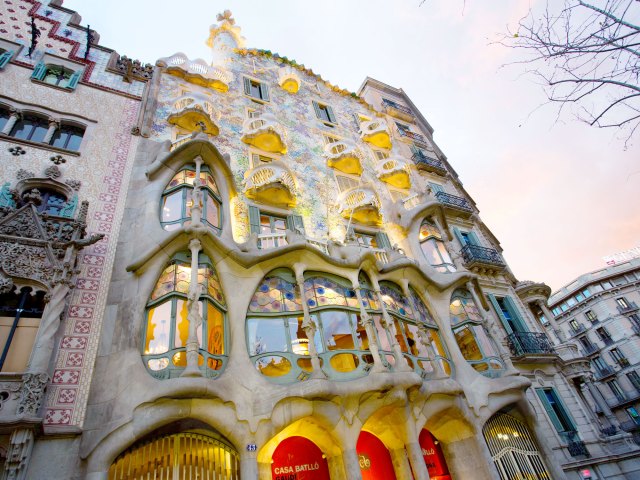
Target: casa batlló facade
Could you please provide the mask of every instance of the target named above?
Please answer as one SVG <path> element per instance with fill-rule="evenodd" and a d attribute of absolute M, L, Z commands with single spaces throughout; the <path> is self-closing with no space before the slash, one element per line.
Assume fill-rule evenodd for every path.
<path fill-rule="evenodd" d="M 367 77 L 357 93 L 343 91 L 306 67 L 272 52 L 248 48 L 230 12 L 221 13 L 209 32 L 210 62 L 178 53 L 159 59 L 152 68 L 99 46 L 97 33 L 79 25 L 80 17 L 56 1 L 9 0 L 1 6 L 0 181 L 0 299 L 3 352 L 0 358 L 0 437 L 4 478 L 93 479 L 193 478 L 238 479 L 495 479 L 632 478 L 638 474 L 638 451 L 629 434 L 604 435 L 577 389 L 591 373 L 589 362 L 571 341 L 558 341 L 537 320 L 541 313 L 554 322 L 545 305 L 551 291 L 544 284 L 517 281 L 502 258 L 498 241 L 479 218 L 478 211 L 443 152 L 435 145 L 432 128 L 403 91 Z"/>

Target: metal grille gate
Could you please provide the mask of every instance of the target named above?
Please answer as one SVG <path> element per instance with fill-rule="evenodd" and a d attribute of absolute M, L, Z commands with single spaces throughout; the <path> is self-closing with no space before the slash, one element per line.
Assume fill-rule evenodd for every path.
<path fill-rule="evenodd" d="M 541 457 L 535 441 L 526 426 L 512 416 L 505 414 L 496 414 L 486 423 L 483 429 L 483 434 L 488 447 L 500 476 L 501 480 L 550 480 L 551 477 Z"/>
<path fill-rule="evenodd" d="M 240 480 L 240 471 L 238 455 L 233 448 L 219 440 L 204 435 L 192 433 L 184 433 L 161 437 L 133 445 L 117 457 L 111 466 L 109 472 L 108 480 L 188 480 L 192 479 L 205 480 Z"/>

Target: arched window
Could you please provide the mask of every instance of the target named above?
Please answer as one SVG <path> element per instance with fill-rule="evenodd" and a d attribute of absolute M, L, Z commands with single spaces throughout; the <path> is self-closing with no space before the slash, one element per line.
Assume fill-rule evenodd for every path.
<path fill-rule="evenodd" d="M 480 313 L 470 293 L 462 288 L 453 292 L 450 305 L 450 318 L 452 329 L 459 347 L 464 357 L 474 369 L 488 377 L 497 377 L 501 375 L 504 369 L 504 365 L 497 355 L 494 343 L 484 330 Z"/>
<path fill-rule="evenodd" d="M 161 223 L 164 229 L 170 231 L 189 225 L 191 220 L 192 193 L 196 175 L 195 166 L 191 165 L 178 172 L 169 183 L 162 194 L 161 209 Z M 202 222 L 217 232 L 221 230 L 221 197 L 214 179 L 207 167 L 203 167 L 200 173 L 200 178 L 203 189 Z"/>
<path fill-rule="evenodd" d="M 56 130 L 51 140 L 50 144 L 55 147 L 74 151 L 78 151 L 84 135 L 84 129 L 77 126 L 63 124 L 61 127 Z"/>
<path fill-rule="evenodd" d="M 47 133 L 50 124 L 46 118 L 34 115 L 23 115 L 15 124 L 10 132 L 10 136 L 20 139 L 36 142 L 43 142 Z"/>
<path fill-rule="evenodd" d="M 386 310 L 393 322 L 387 333 L 380 323 L 380 316 L 373 316 L 380 341 L 381 350 L 385 352 L 388 363 L 394 363 L 390 345 L 391 341 L 390 334 L 397 341 L 410 366 L 415 370 L 425 376 L 435 375 L 436 367 L 435 362 L 440 363 L 440 368 L 445 374 L 450 375 L 451 371 L 449 362 L 435 322 L 418 294 L 410 287 L 411 299 L 406 298 L 398 286 L 390 282 L 382 281 L 380 285 L 380 294 Z"/>
<path fill-rule="evenodd" d="M 437 227 L 425 219 L 420 226 L 419 239 L 422 251 L 430 265 L 434 267 L 438 271 L 444 273 L 457 271 L 447 250 Z"/>
<path fill-rule="evenodd" d="M 186 353 L 186 345 L 189 333 L 187 302 L 191 276 L 191 262 L 189 254 L 183 253 L 175 256 L 173 260 L 165 269 L 158 280 L 147 305 L 146 324 L 144 329 L 143 360 L 150 373 L 158 378 L 168 378 L 179 376 L 187 364 Z M 201 253 L 199 259 L 198 280 L 202 287 L 202 293 L 200 299 L 200 314 L 203 320 L 197 331 L 199 347 L 199 364 L 205 375 L 211 377 L 218 376 L 224 365 L 226 358 L 225 316 L 226 306 L 217 274 L 209 258 Z"/>
<path fill-rule="evenodd" d="M 24 192 L 20 203 L 20 207 L 30 202 L 34 202 L 36 209 L 39 213 L 47 213 L 48 215 L 72 218 L 76 208 L 78 200 L 77 195 L 69 199 L 62 193 L 56 190 L 39 187 Z"/>

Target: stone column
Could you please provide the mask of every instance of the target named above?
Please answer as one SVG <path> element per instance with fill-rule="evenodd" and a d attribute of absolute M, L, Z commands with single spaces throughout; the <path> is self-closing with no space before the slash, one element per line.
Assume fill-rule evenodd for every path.
<path fill-rule="evenodd" d="M 483 307 L 473 282 L 469 281 L 465 284 L 467 289 L 471 294 L 473 299 L 481 315 L 491 337 L 494 339 L 499 355 L 506 367 L 506 372 L 513 375 L 520 374 L 513 365 L 511 358 L 510 353 L 500 339 L 501 338 L 500 331 L 494 320 L 493 316 L 488 313 Z"/>
<path fill-rule="evenodd" d="M 190 241 L 189 246 L 191 253 L 191 275 L 190 284 L 187 302 L 187 317 L 189 329 L 189 333 L 186 346 L 187 365 L 181 376 L 190 377 L 198 377 L 203 376 L 198 365 L 198 356 L 199 345 L 197 335 L 197 329 L 201 325 L 203 320 L 200 311 L 200 304 L 199 300 L 202 292 L 202 287 L 198 281 L 199 254 L 201 249 L 201 242 L 195 238 Z"/>
<path fill-rule="evenodd" d="M 350 480 L 362 480 L 362 476 L 359 461 L 359 457 L 355 449 L 345 449 L 342 454 L 343 461 L 344 465 L 344 469 L 346 474 L 346 478 Z"/>
<path fill-rule="evenodd" d="M 405 408 L 406 423 L 405 427 L 406 435 L 406 449 L 409 462 L 414 476 L 414 480 L 429 480 L 429 474 L 427 469 L 419 442 L 418 435 L 416 431 L 416 427 L 410 408 Z"/>
<path fill-rule="evenodd" d="M 48 130 L 43 139 L 43 143 L 49 144 L 51 141 L 55 132 L 60 126 L 60 122 L 58 119 L 50 118 L 48 121 Z"/>
<path fill-rule="evenodd" d="M 379 372 L 386 371 L 386 369 L 382 363 L 377 342 L 377 337 L 373 323 L 373 319 L 365 309 L 363 303 L 361 290 L 357 279 L 351 281 L 355 291 L 360 311 L 361 323 L 365 328 L 369 343 L 369 349 L 373 358 L 373 366 L 370 372 Z"/>
<path fill-rule="evenodd" d="M 240 452 L 240 476 L 243 478 L 258 478 L 258 471 L 257 452 L 250 452 L 245 449 Z"/>
<path fill-rule="evenodd" d="M 315 335 L 317 327 L 310 316 L 307 300 L 305 296 L 304 281 L 304 265 L 296 263 L 294 267 L 296 282 L 299 289 L 303 311 L 303 322 L 302 327 L 309 341 L 309 354 L 311 358 L 312 369 L 313 369 L 311 377 L 326 379 L 326 375 L 321 368 L 320 361 L 315 344 Z"/>
<path fill-rule="evenodd" d="M 540 300 L 536 300 L 535 303 L 542 311 L 544 315 L 551 325 L 553 330 L 557 337 L 559 342 L 562 343 L 566 341 L 566 336 L 564 332 L 559 328 L 559 326 L 555 320 L 555 316 L 553 314 L 549 309 L 544 301 Z"/>
<path fill-rule="evenodd" d="M 7 453 L 4 470 L 0 478 L 3 480 L 25 480 L 28 466 L 32 451 L 34 442 L 34 434 L 32 430 L 28 429 L 19 429 L 12 432 L 10 439 L 10 444 Z"/>
<path fill-rule="evenodd" d="M 352 480 L 345 475 L 345 467 L 343 457 L 340 455 L 335 455 L 335 456 L 327 458 L 328 469 L 329 471 L 329 476 L 331 480 Z M 362 479 L 359 475 L 358 479 Z M 357 455 L 356 460 L 357 462 Z"/>
<path fill-rule="evenodd" d="M 390 450 L 390 454 L 392 461 L 395 473 L 397 479 L 406 479 L 408 480 L 413 478 L 406 450 L 403 447 L 398 449 Z"/>
<path fill-rule="evenodd" d="M 16 122 L 20 119 L 21 115 L 17 110 L 13 109 L 10 113 L 10 116 L 7 122 L 1 132 L 2 134 L 9 135 L 14 126 Z"/>
<path fill-rule="evenodd" d="M 265 463 L 262 462 L 258 463 L 258 477 L 257 475 L 258 480 L 272 480 L 272 473 L 271 464 L 269 463 Z M 241 474 L 244 475 L 244 472 Z M 251 478 L 255 478 L 253 477 L 248 477 Z"/>

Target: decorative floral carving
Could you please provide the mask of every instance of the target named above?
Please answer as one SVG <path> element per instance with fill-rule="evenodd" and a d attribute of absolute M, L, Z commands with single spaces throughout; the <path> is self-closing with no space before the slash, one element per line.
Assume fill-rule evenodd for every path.
<path fill-rule="evenodd" d="M 44 172 L 45 176 L 49 178 L 56 179 L 60 177 L 61 177 L 62 173 L 59 168 L 56 164 L 45 169 Z"/>
<path fill-rule="evenodd" d="M 25 373 L 23 376 L 23 381 L 21 391 L 21 395 L 17 412 L 20 415 L 33 416 L 37 416 L 38 411 L 42 403 L 46 386 L 49 380 L 49 376 L 45 373 Z"/>
<path fill-rule="evenodd" d="M 30 429 L 19 429 L 13 431 L 10 440 L 10 444 L 7 452 L 4 470 L 5 478 L 12 480 L 22 480 L 26 478 L 26 470 L 33 447 L 34 439 L 34 432 Z"/>
<path fill-rule="evenodd" d="M 65 184 L 77 191 L 80 189 L 81 185 L 81 181 L 77 180 L 69 179 L 65 181 Z"/>
<path fill-rule="evenodd" d="M 26 203 L 35 203 L 33 204 L 39 205 L 42 201 L 41 192 L 37 189 L 35 188 L 23 194 L 23 201 Z"/>
<path fill-rule="evenodd" d="M 11 291 L 14 285 L 13 281 L 11 278 L 7 277 L 0 271 L 0 294 L 7 293 Z"/>
<path fill-rule="evenodd" d="M 0 224 L 0 234 L 8 235 L 16 237 L 37 238 L 42 240 L 42 235 L 37 225 L 37 221 L 30 207 L 19 211 L 12 216 L 3 220 Z"/>
<path fill-rule="evenodd" d="M 14 156 L 18 156 L 23 155 L 27 153 L 22 147 L 18 146 L 15 146 L 8 149 L 8 151 Z"/>
<path fill-rule="evenodd" d="M 58 165 L 66 163 L 66 159 L 59 154 L 58 155 L 52 156 L 51 155 L 50 159 L 55 165 Z"/>
<path fill-rule="evenodd" d="M 153 65 L 149 64 L 143 64 L 138 60 L 131 59 L 125 56 L 121 56 L 117 60 L 115 69 L 124 75 L 124 81 L 130 82 L 134 79 L 143 81 L 147 81 L 152 77 L 153 71 Z"/>
<path fill-rule="evenodd" d="M 3 269 L 9 275 L 13 277 L 31 278 L 45 284 L 49 283 L 53 277 L 54 271 L 47 254 L 46 247 L 19 244 L 0 241 L 0 258 L 2 258 Z"/>
<path fill-rule="evenodd" d="M 16 174 L 16 179 L 19 180 L 23 180 L 28 178 L 32 178 L 35 176 L 33 172 L 27 170 L 21 169 L 20 168 Z"/>

